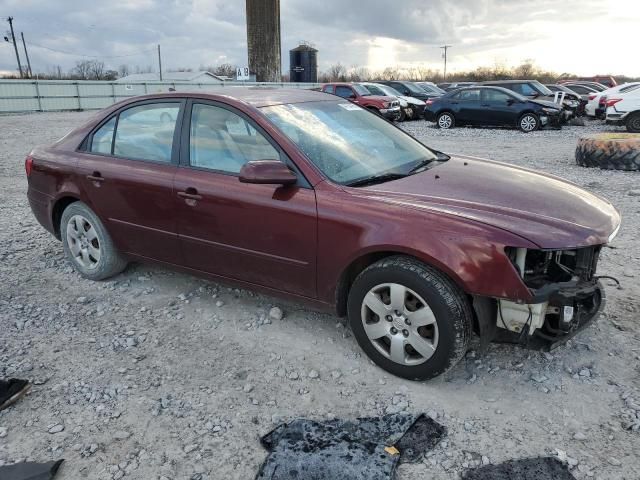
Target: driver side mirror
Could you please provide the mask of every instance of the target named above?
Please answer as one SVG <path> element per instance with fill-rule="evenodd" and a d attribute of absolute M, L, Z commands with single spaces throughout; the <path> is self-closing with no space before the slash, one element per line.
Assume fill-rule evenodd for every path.
<path fill-rule="evenodd" d="M 283 162 L 276 160 L 257 160 L 248 162 L 242 166 L 239 175 L 239 181 L 243 183 L 258 184 L 291 185 L 297 182 L 297 175 L 287 167 Z"/>

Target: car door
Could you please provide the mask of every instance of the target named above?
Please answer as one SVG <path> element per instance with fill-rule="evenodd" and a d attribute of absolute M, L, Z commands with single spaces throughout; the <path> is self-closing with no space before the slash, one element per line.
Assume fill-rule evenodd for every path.
<path fill-rule="evenodd" d="M 457 93 L 452 100 L 452 102 L 455 106 L 457 113 L 454 112 L 457 121 L 461 123 L 465 123 L 481 125 L 486 123 L 485 114 L 481 106 L 479 89 L 464 89 Z"/>
<path fill-rule="evenodd" d="M 175 216 L 176 201 L 173 192 L 173 181 L 179 158 L 179 132 L 176 128 L 180 123 L 185 101 L 178 99 L 164 99 L 160 101 L 146 101 L 127 106 L 102 123 L 86 140 L 78 165 L 79 179 L 90 206 L 102 220 L 116 245 L 122 252 L 174 264 L 180 263 Z"/>
<path fill-rule="evenodd" d="M 483 117 L 486 125 L 514 125 L 518 119 L 518 107 L 516 98 L 510 95 L 505 92 L 488 88 L 481 89 L 481 105 L 485 112 Z"/>
<path fill-rule="evenodd" d="M 298 184 L 287 186 L 240 183 L 238 175 L 241 168 L 247 161 L 273 159 L 282 161 L 295 168 L 281 148 L 254 122 L 241 112 L 221 103 L 195 101 L 189 103 L 182 133 L 181 166 L 175 178 L 179 240 L 186 266 L 215 275 L 276 289 L 312 298 L 316 296 L 316 282 L 317 214 L 315 192 L 298 171 Z"/>

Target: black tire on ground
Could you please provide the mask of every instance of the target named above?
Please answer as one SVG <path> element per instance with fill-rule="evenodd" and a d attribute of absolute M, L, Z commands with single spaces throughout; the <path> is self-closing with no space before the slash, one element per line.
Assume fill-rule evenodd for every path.
<path fill-rule="evenodd" d="M 640 112 L 637 112 L 630 114 L 626 120 L 626 128 L 628 132 L 635 133 L 640 133 Z"/>
<path fill-rule="evenodd" d="M 575 155 L 577 164 L 589 168 L 598 168 L 612 170 L 636 171 L 640 170 L 640 135 L 623 133 L 618 133 L 614 134 L 606 134 L 596 135 L 580 138 L 577 145 Z"/>
<path fill-rule="evenodd" d="M 402 107 L 400 110 L 400 116 L 397 121 L 399 122 L 403 122 L 407 120 L 408 118 L 406 114 L 406 112 Z"/>
<path fill-rule="evenodd" d="M 449 129 L 455 127 L 456 122 L 453 113 L 449 112 L 442 112 L 437 116 L 436 123 L 437 127 L 443 129 Z"/>
<path fill-rule="evenodd" d="M 434 378 L 455 366 L 466 353 L 471 334 L 472 322 L 472 310 L 464 292 L 445 275 L 436 269 L 410 257 L 398 255 L 386 258 L 375 263 L 367 268 L 356 278 L 349 292 L 347 309 L 350 325 L 356 339 L 363 350 L 378 366 L 395 375 L 412 380 L 424 380 Z M 433 313 L 437 324 L 437 344 L 432 356 L 422 363 L 415 365 L 401 364 L 382 354 L 369 338 L 366 332 L 362 315 L 363 302 L 367 294 L 378 285 L 390 283 L 399 284 L 411 290 L 424 299 Z"/>
<path fill-rule="evenodd" d="M 123 271 L 127 265 L 127 262 L 118 251 L 103 224 L 97 216 L 85 203 L 79 201 L 69 204 L 61 216 L 60 229 L 64 252 L 75 270 L 84 277 L 91 280 L 102 280 L 113 276 Z M 95 232 L 95 238 L 92 245 L 99 250 L 100 254 L 99 259 L 91 267 L 83 266 L 74 256 L 70 242 L 77 242 L 67 234 L 69 225 L 74 219 L 79 217 L 86 219 L 87 223 Z"/>
<path fill-rule="evenodd" d="M 518 123 L 518 128 L 525 133 L 529 133 L 539 129 L 540 125 L 540 121 L 537 115 L 533 113 L 525 113 L 519 118 Z"/>

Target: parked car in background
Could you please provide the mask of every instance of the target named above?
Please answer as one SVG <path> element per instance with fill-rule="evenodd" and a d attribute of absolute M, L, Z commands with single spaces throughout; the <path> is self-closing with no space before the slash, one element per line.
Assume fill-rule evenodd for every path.
<path fill-rule="evenodd" d="M 536 80 L 501 80 L 497 81 L 486 81 L 481 83 L 481 85 L 502 87 L 513 91 L 525 97 L 537 100 L 543 100 L 549 102 L 553 102 L 557 99 L 552 91 Z M 562 112 L 561 120 L 565 121 L 577 115 L 577 111 L 579 106 L 579 101 L 571 98 L 565 98 L 561 106 Z"/>
<path fill-rule="evenodd" d="M 607 97 L 611 95 L 622 94 L 634 90 L 640 86 L 640 82 L 630 82 L 613 87 L 589 96 L 589 101 L 585 107 L 585 111 L 588 116 L 603 119 L 605 118 L 607 106 Z"/>
<path fill-rule="evenodd" d="M 441 83 L 437 84 L 438 87 L 447 92 L 460 88 L 474 85 L 478 82 L 443 82 L 445 83 Z"/>
<path fill-rule="evenodd" d="M 567 80 L 564 81 L 558 81 L 557 83 L 565 85 L 579 85 L 588 87 L 596 91 L 601 91 L 611 88 L 597 82 Z"/>
<path fill-rule="evenodd" d="M 425 102 L 410 96 L 404 96 L 390 86 L 386 85 L 368 82 L 361 82 L 360 85 L 364 86 L 373 95 L 393 97 L 398 99 L 400 103 L 401 114 L 399 120 L 400 121 L 417 119 L 422 118 L 425 106 Z"/>
<path fill-rule="evenodd" d="M 600 90 L 595 89 L 593 86 L 589 86 L 578 84 L 564 83 L 566 84 L 558 84 L 580 95 L 585 99 L 588 100 L 588 97 L 590 94 L 599 92 Z"/>
<path fill-rule="evenodd" d="M 563 79 L 558 81 L 558 83 L 583 83 L 581 82 L 590 83 L 596 83 L 602 85 L 606 88 L 611 88 L 617 86 L 618 84 L 614 77 L 607 75 L 595 75 L 597 76 L 587 78 L 575 79 Z"/>
<path fill-rule="evenodd" d="M 516 127 L 525 132 L 531 132 L 546 126 L 560 127 L 562 111 L 560 105 L 547 101 L 530 99 L 504 88 L 487 86 L 462 87 L 440 97 L 428 100 L 425 112 L 425 120 L 436 122 L 439 128 L 447 129 L 459 125 L 488 126 L 505 126 Z"/>
<path fill-rule="evenodd" d="M 565 98 L 569 98 L 578 101 L 578 106 L 576 112 L 577 116 L 581 116 L 585 114 L 584 109 L 585 106 L 588 101 L 588 95 L 581 95 L 577 93 L 569 88 L 563 85 L 557 84 L 549 84 L 544 85 L 555 94 L 564 94 Z"/>
<path fill-rule="evenodd" d="M 438 95 L 442 95 L 446 93 L 446 91 L 437 86 L 435 83 L 431 82 L 427 82 L 417 81 L 419 82 L 414 82 L 416 85 L 429 93 L 433 93 Z"/>
<path fill-rule="evenodd" d="M 606 107 L 606 123 L 610 125 L 622 126 L 626 126 L 627 131 L 634 133 L 640 133 L 640 88 L 636 88 L 625 93 L 611 94 L 607 96 Z"/>
<path fill-rule="evenodd" d="M 321 92 L 333 94 L 348 100 L 364 108 L 366 108 L 390 120 L 399 120 L 401 116 L 400 103 L 394 96 L 385 96 L 373 95 L 363 86 L 357 83 L 330 83 L 322 85 Z"/>
<path fill-rule="evenodd" d="M 554 176 L 496 162 L 446 155 L 429 148 L 389 122 L 341 98 L 305 89 L 227 88 L 221 94 L 176 92 L 129 98 L 107 108 L 53 144 L 33 149 L 25 161 L 29 203 L 36 220 L 60 241 L 70 265 L 82 276 L 95 282 L 119 274 L 130 261 L 151 262 L 218 281 L 282 296 L 348 318 L 354 337 L 371 360 L 390 373 L 410 379 L 428 379 L 444 373 L 464 357 L 474 331 L 487 343 L 499 334 L 514 341 L 543 340 L 549 345 L 565 341 L 597 318 L 604 303 L 604 292 L 596 271 L 600 251 L 619 231 L 620 215 L 608 201 Z M 166 112 L 175 120 L 148 122 Z M 208 329 L 199 335 L 219 337 Z M 322 346 L 309 344 L 310 352 Z"/>
<path fill-rule="evenodd" d="M 406 81 L 376 81 L 373 83 L 378 83 L 383 85 L 387 85 L 391 87 L 395 90 L 401 93 L 402 95 L 409 96 L 425 101 L 436 96 L 440 96 L 436 93 L 429 93 L 424 90 L 416 85 L 412 82 Z"/>

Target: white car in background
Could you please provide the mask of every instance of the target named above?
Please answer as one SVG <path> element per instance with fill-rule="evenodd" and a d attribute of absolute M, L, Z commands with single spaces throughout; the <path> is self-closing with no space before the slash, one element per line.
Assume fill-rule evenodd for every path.
<path fill-rule="evenodd" d="M 594 93 L 589 95 L 589 100 L 585 107 L 585 114 L 591 117 L 604 117 L 606 110 L 606 98 L 615 94 L 622 94 L 634 90 L 640 86 L 640 82 L 630 82 L 613 87 L 600 92 Z"/>
<path fill-rule="evenodd" d="M 426 105 L 424 101 L 408 96 L 403 95 L 392 87 L 381 84 L 369 82 L 360 82 L 360 85 L 364 86 L 372 95 L 391 96 L 396 98 L 400 101 L 401 115 L 399 121 L 403 121 L 407 119 L 421 119 Z"/>
<path fill-rule="evenodd" d="M 611 125 L 626 126 L 627 131 L 635 133 L 640 133 L 640 87 L 624 93 L 609 95 L 606 102 L 607 107 L 606 112 L 606 123 Z"/>

